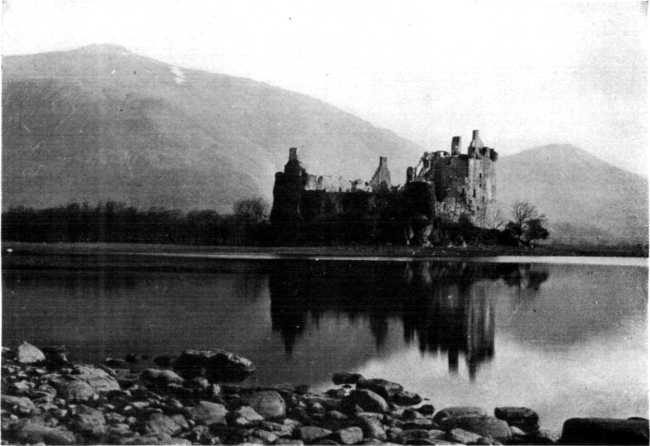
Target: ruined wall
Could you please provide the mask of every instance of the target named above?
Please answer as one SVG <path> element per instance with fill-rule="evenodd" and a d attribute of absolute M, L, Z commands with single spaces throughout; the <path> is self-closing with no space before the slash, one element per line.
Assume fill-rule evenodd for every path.
<path fill-rule="evenodd" d="M 305 186 L 305 190 L 312 191 L 339 192 L 344 192 L 352 190 L 352 181 L 348 180 L 341 176 L 329 175 L 316 175 L 308 174 Z"/>
<path fill-rule="evenodd" d="M 337 219 L 341 221 L 389 221 L 396 225 L 400 224 L 410 234 L 405 239 L 425 243 L 432 228 L 437 223 L 456 223 L 465 217 L 477 227 L 488 228 L 496 206 L 496 151 L 484 146 L 476 129 L 465 154 L 460 153 L 461 137 L 453 137 L 450 151 L 425 152 L 418 165 L 407 170 L 407 182 L 402 188 L 392 187 L 390 173 L 385 156 L 380 158 L 379 164 L 369 182 L 358 180 L 350 181 L 340 176 L 313 175 L 306 172 L 298 160 L 296 149 L 291 148 L 289 159 L 284 171 L 276 174 L 273 209 L 271 215 L 272 223 L 298 222 L 303 223 L 330 221 Z"/>
<path fill-rule="evenodd" d="M 289 154 L 289 159 L 284 168 L 283 172 L 276 173 L 273 195 L 274 199 L 271 215 L 271 221 L 275 224 L 283 224 L 299 222 L 309 222 L 321 216 L 325 217 L 346 214 L 362 214 L 374 211 L 376 206 L 375 193 L 390 193 L 391 180 L 386 157 L 380 157 L 380 163 L 373 176 L 371 182 L 365 182 L 359 179 L 351 181 L 341 176 L 331 175 L 316 175 L 307 173 L 298 160 L 297 149 L 291 148 Z"/>
<path fill-rule="evenodd" d="M 334 218 L 341 215 L 366 215 L 375 213 L 376 203 L 375 194 L 361 191 L 355 192 L 350 192 L 305 191 L 302 195 L 299 208 L 304 222 L 308 223 L 318 218 Z"/>
<path fill-rule="evenodd" d="M 374 191 L 385 190 L 390 189 L 391 185 L 391 177 L 390 172 L 388 168 L 387 161 L 387 157 L 380 157 L 379 165 L 372 177 L 369 183 L 370 188 Z"/>

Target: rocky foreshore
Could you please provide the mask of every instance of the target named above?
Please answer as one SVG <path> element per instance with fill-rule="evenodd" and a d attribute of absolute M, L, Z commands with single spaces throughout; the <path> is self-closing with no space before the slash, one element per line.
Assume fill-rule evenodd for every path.
<path fill-rule="evenodd" d="M 24 343 L 14 349 L 2 348 L 2 440 L 3 444 L 268 444 L 431 444 L 649 444 L 648 420 L 643 418 L 618 419 L 576 418 L 565 421 L 560 439 L 539 428 L 539 416 L 533 410 L 523 407 L 496 407 L 492 415 L 478 407 L 435 407 L 430 401 L 404 389 L 400 384 L 377 378 L 365 378 L 358 374 L 342 372 L 332 375 L 333 387 L 323 393 L 312 392 L 306 385 L 284 385 L 260 387 L 247 387 L 225 383 L 240 380 L 255 370 L 252 362 L 238 355 L 220 350 L 208 351 L 188 350 L 175 357 L 154 358 L 157 368 L 133 369 L 128 360 L 108 358 L 104 365 L 89 365 L 69 362 L 64 347 L 39 349 L 31 344 Z"/>

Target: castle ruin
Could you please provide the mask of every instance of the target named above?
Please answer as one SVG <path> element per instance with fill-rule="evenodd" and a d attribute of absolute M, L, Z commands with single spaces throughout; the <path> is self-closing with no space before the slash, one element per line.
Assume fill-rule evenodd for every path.
<path fill-rule="evenodd" d="M 379 165 L 369 181 L 357 180 L 351 181 L 339 176 L 327 176 L 310 174 L 301 166 L 296 148 L 291 148 L 284 171 L 276 173 L 273 194 L 272 223 L 277 226 L 293 227 L 301 223 L 309 223 L 317 219 L 332 218 L 342 215 L 358 215 L 364 212 L 377 215 L 392 211 L 393 218 L 401 221 L 404 227 L 406 243 L 427 244 L 431 232 L 437 224 L 454 224 L 464 219 L 481 228 L 488 228 L 496 210 L 496 177 L 495 164 L 498 158 L 497 152 L 483 144 L 478 130 L 474 130 L 466 153 L 461 153 L 461 136 L 453 136 L 450 151 L 425 152 L 416 165 L 406 169 L 406 182 L 402 185 L 393 186 L 386 156 L 379 157 Z M 385 209 L 386 207 L 401 208 L 397 209 Z"/>

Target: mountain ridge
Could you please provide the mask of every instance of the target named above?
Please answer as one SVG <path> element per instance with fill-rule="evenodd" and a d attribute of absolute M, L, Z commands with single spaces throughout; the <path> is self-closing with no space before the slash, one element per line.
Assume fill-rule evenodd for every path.
<path fill-rule="evenodd" d="M 318 99 L 246 78 L 183 68 L 130 52 L 120 45 L 98 44 L 72 50 L 3 57 L 3 208 L 19 205 L 44 208 L 73 201 L 94 203 L 111 199 L 144 208 L 155 206 L 184 209 L 207 208 L 229 213 L 235 200 L 259 195 L 270 201 L 275 171 L 282 170 L 290 146 L 298 146 L 300 159 L 311 173 L 369 179 L 380 156 L 388 156 L 394 182 L 403 184 L 406 167 L 415 164 L 425 148 Z M 600 239 L 647 240 L 647 178 L 614 166 L 571 144 L 550 144 L 501 157 L 497 164 L 497 194 L 504 217 L 513 201 L 521 199 L 534 203 L 557 229 L 554 238 L 566 233 L 582 231 Z"/>
<path fill-rule="evenodd" d="M 551 232 L 554 239 L 568 241 L 594 238 L 601 240 L 646 242 L 648 222 L 648 180 L 642 176 L 612 165 L 582 149 L 568 144 L 549 144 L 503 157 L 497 164 L 497 183 L 509 187 L 499 187 L 498 195 L 502 212 L 507 213 L 509 205 L 520 200 L 532 202 L 545 215 L 557 230 Z"/>
<path fill-rule="evenodd" d="M 387 153 L 399 170 L 405 169 L 409 159 L 421 152 L 421 148 L 388 130 L 376 128 L 369 123 L 319 100 L 248 79 L 181 68 L 128 52 L 119 47 L 92 46 L 76 50 L 3 58 L 5 96 L 3 102 L 5 131 L 3 161 L 13 169 L 2 177 L 7 206 L 21 201 L 36 206 L 46 206 L 74 198 L 96 202 L 101 187 L 112 192 L 112 198 L 142 206 L 163 205 L 182 208 L 215 207 L 225 213 L 237 199 L 255 195 L 270 197 L 274 174 L 285 163 L 289 146 L 309 147 L 301 152 L 301 159 L 316 172 L 335 172 L 354 178 L 369 175 L 375 166 L 374 153 Z M 60 155 L 79 165 L 79 171 L 88 172 L 81 184 L 56 184 L 48 175 L 30 170 L 37 164 L 70 179 L 59 159 Z M 200 186 L 183 192 L 182 181 L 192 174 L 188 168 L 198 171 Z M 170 178 L 180 193 L 167 192 L 162 176 Z M 219 184 L 211 185 L 210 171 L 225 174 Z M 58 154 L 55 160 L 37 150 L 43 142 L 47 152 Z M 34 184 L 49 184 L 53 187 L 35 189 Z M 105 175 L 106 170 L 117 171 L 116 176 Z M 89 187 L 95 177 L 98 187 Z M 32 198 L 44 192 L 40 201 Z M 47 136 L 40 140 L 34 134 Z M 41 123 L 33 115 L 38 112 Z"/>

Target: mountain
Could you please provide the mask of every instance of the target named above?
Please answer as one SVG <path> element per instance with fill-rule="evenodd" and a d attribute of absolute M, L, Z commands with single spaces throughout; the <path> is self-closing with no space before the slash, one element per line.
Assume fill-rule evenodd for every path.
<path fill-rule="evenodd" d="M 16 205 L 44 207 L 75 201 L 95 202 L 110 199 L 142 207 L 159 206 L 184 209 L 209 208 L 228 213 L 236 200 L 257 195 L 270 199 L 275 172 L 283 168 L 290 146 L 296 146 L 309 171 L 324 174 L 338 174 L 351 178 L 369 178 L 377 165 L 379 155 L 388 156 L 391 169 L 400 173 L 420 155 L 423 149 L 389 131 L 377 128 L 350 114 L 310 97 L 246 79 L 177 67 L 132 53 L 121 47 L 109 45 L 93 45 L 75 50 L 3 58 L 3 177 L 3 209 Z"/>
<path fill-rule="evenodd" d="M 72 201 L 93 203 L 110 199 L 145 208 L 156 206 L 185 209 L 208 208 L 229 213 L 235 200 L 260 195 L 270 200 L 275 172 L 283 168 L 290 146 L 299 146 L 299 156 L 310 172 L 369 179 L 378 164 L 378 155 L 388 156 L 394 182 L 401 183 L 407 166 L 415 164 L 425 149 L 314 98 L 246 79 L 182 68 L 137 55 L 119 46 L 93 45 L 75 50 L 3 58 L 3 98 L 2 173 L 3 209 L 17 205 L 44 207 L 58 205 Z M 502 157 L 497 164 L 498 197 L 504 216 L 509 217 L 509 208 L 516 199 L 532 202 L 548 217 L 555 241 L 647 241 L 648 209 L 647 179 L 616 168 L 578 148 L 566 145 L 549 145 Z"/>
<path fill-rule="evenodd" d="M 497 164 L 498 199 L 503 213 L 509 218 L 511 204 L 519 200 L 527 201 L 535 205 L 550 221 L 552 238 L 558 241 L 647 242 L 648 220 L 648 181 L 643 177 L 613 166 L 579 148 L 569 145 L 548 145 L 502 157 Z"/>

